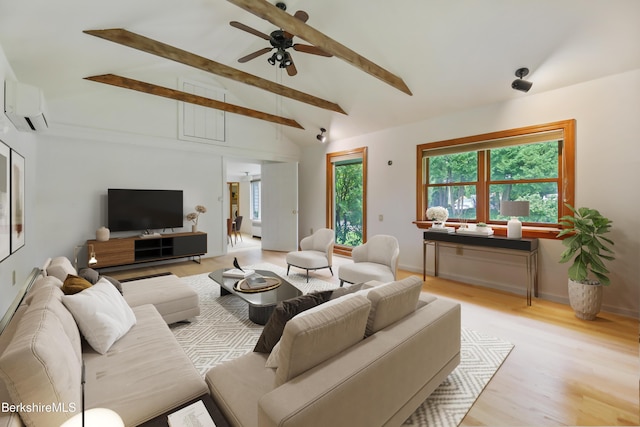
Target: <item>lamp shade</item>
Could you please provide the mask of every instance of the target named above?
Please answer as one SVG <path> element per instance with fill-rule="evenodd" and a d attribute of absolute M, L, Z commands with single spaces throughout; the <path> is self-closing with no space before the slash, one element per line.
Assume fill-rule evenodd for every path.
<path fill-rule="evenodd" d="M 525 217 L 529 216 L 529 201 L 502 201 L 500 205 L 500 214 L 504 216 L 517 217 Z"/>

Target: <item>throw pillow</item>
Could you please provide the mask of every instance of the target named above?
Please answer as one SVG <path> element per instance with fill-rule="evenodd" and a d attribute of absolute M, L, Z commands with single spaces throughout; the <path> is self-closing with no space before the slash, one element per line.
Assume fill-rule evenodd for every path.
<path fill-rule="evenodd" d="M 416 310 L 423 283 L 417 276 L 411 276 L 401 280 L 392 282 L 357 292 L 357 294 L 365 295 L 372 303 L 367 324 L 366 333 L 367 337 L 382 329 L 392 324 Z"/>
<path fill-rule="evenodd" d="M 80 292 L 91 287 L 92 285 L 90 282 L 78 276 L 68 274 L 62 285 L 61 289 L 65 295 L 72 295 Z"/>
<path fill-rule="evenodd" d="M 278 354 L 279 358 L 275 383 L 278 386 L 340 353 L 363 339 L 371 303 L 368 299 L 357 294 L 351 294 L 341 298 L 337 299 L 308 310 L 298 315 L 287 323 L 281 339 Z"/>
<path fill-rule="evenodd" d="M 105 279 L 109 282 L 118 290 L 121 295 L 123 295 L 123 289 L 121 283 L 116 279 L 112 277 L 103 275 L 99 277 Z"/>
<path fill-rule="evenodd" d="M 99 279 L 99 274 L 96 270 L 89 268 L 82 268 L 78 273 L 79 276 L 85 279 L 91 283 L 91 284 L 95 284 Z"/>
<path fill-rule="evenodd" d="M 82 292 L 72 295 L 66 295 L 62 297 L 62 302 L 72 314 L 83 336 L 95 351 L 104 355 L 118 339 L 125 335 L 136 322 L 135 315 L 122 296 L 117 291 L 112 284 L 101 278 L 96 284 Z"/>
<path fill-rule="evenodd" d="M 331 298 L 332 290 L 311 293 L 280 302 L 276 307 L 266 324 L 260 337 L 254 349 L 254 352 L 266 353 L 270 353 L 280 338 L 287 322 L 296 315 L 306 310 L 321 304 L 327 301 Z"/>

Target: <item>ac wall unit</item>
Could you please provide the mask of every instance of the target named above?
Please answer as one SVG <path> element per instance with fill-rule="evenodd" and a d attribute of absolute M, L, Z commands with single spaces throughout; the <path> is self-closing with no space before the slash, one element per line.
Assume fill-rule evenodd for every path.
<path fill-rule="evenodd" d="M 15 126 L 17 130 L 31 132 L 44 130 L 48 128 L 47 119 L 45 115 L 45 102 L 43 94 L 39 88 L 26 84 L 15 81 L 5 80 L 5 92 L 4 106 L 5 114 Z"/>

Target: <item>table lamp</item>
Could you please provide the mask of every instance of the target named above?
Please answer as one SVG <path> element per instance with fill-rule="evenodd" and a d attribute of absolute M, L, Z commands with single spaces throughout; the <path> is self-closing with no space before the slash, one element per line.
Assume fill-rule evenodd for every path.
<path fill-rule="evenodd" d="M 529 216 L 529 201 L 501 201 L 500 208 L 500 214 L 504 216 L 508 216 L 511 218 L 507 223 L 507 238 L 512 239 L 518 239 L 522 238 L 522 224 L 518 218 L 519 217 L 525 217 Z"/>

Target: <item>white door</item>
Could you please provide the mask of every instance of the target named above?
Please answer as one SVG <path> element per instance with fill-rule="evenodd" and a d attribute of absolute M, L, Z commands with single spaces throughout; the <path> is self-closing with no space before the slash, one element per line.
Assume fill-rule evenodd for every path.
<path fill-rule="evenodd" d="M 294 163 L 277 163 L 263 164 L 261 168 L 261 185 L 262 197 L 261 201 L 262 243 L 262 249 L 287 252 L 297 250 L 298 246 L 298 162 Z"/>

